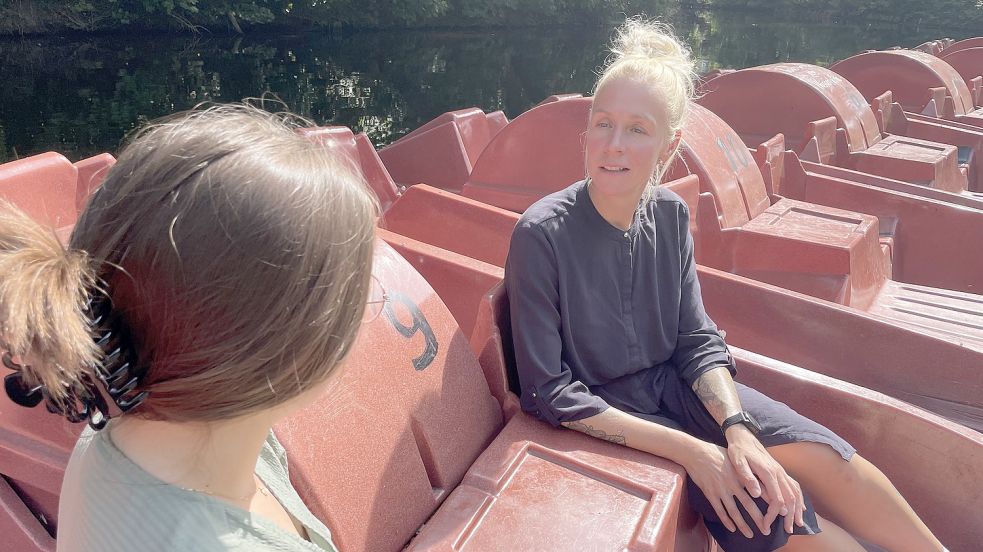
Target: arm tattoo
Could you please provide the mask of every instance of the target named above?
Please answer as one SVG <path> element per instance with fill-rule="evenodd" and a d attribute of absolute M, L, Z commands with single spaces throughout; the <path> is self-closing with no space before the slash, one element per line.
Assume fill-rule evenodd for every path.
<path fill-rule="evenodd" d="M 610 434 L 602 430 L 596 429 L 589 425 L 579 422 L 562 422 L 563 426 L 583 433 L 590 436 L 614 443 L 627 446 L 627 442 L 625 437 L 622 433 L 614 434 Z"/>
<path fill-rule="evenodd" d="M 711 415 L 719 424 L 730 416 L 741 411 L 742 407 L 731 376 L 725 367 L 721 366 L 706 373 L 699 377 L 693 385 L 693 390 Z"/>

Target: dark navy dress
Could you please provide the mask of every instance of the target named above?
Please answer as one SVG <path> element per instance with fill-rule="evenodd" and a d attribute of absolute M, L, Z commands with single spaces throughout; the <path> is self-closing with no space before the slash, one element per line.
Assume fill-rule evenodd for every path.
<path fill-rule="evenodd" d="M 612 226 L 596 211 L 584 180 L 534 203 L 523 215 L 513 233 L 505 274 L 523 409 L 554 426 L 596 415 L 611 406 L 633 415 L 684 431 L 707 441 L 726 447 L 724 435 L 692 390 L 692 384 L 705 372 L 723 365 L 736 374 L 730 354 L 720 334 L 704 310 L 693 254 L 693 241 L 689 231 L 689 212 L 684 202 L 672 192 L 659 187 L 642 206 L 627 232 Z M 847 461 L 856 450 L 826 428 L 794 412 L 790 407 L 737 383 L 741 404 L 763 426 L 759 438 L 766 447 L 804 440 L 828 444 Z M 709 530 L 725 551 L 770 551 L 781 547 L 788 540 L 779 517 L 767 537 L 756 532 L 754 540 L 726 530 L 697 486 L 689 482 L 690 503 L 702 514 Z M 820 532 L 814 511 L 807 497 L 806 527 L 796 528 L 796 534 L 812 534 Z"/>

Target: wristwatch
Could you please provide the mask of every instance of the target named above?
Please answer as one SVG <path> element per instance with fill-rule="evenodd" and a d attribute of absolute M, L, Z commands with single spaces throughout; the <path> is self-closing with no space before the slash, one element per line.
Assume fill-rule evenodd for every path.
<path fill-rule="evenodd" d="M 760 434 L 761 428 L 757 421 L 746 411 L 742 411 L 737 414 L 731 416 L 724 420 L 720 426 L 722 433 L 725 433 L 728 428 L 737 424 L 743 424 L 755 435 Z"/>

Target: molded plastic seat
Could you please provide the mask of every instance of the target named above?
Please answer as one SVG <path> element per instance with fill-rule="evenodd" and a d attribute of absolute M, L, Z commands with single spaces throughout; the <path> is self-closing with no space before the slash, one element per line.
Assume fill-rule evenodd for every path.
<path fill-rule="evenodd" d="M 43 409 L 25 409 L 11 403 L 5 394 L 0 394 L 0 473 L 6 478 L 0 481 L 0 533 L 4 534 L 5 545 L 19 551 L 54 551 L 55 542 L 51 535 L 57 527 L 57 504 L 64 468 L 81 428 L 49 414 Z M 105 154 L 84 160 L 74 165 L 58 153 L 46 153 L 0 165 L 0 197 L 12 203 L 43 224 L 50 225 L 61 240 L 66 242 L 77 219 L 79 205 L 83 205 L 91 186 L 96 187 L 101 180 L 105 168 L 115 162 L 111 155 Z"/>
<path fill-rule="evenodd" d="M 397 183 L 407 187 L 420 183 L 425 183 L 439 188 L 460 192 L 481 152 L 495 134 L 509 122 L 502 110 L 487 114 L 477 107 L 446 112 L 379 151 L 379 156 Z"/>
<path fill-rule="evenodd" d="M 290 454 L 292 480 L 311 510 L 329 525 L 340 549 L 399 551 L 436 510 L 411 549 L 449 546 L 457 537 L 434 528 L 454 527 L 468 507 L 483 516 L 470 522 L 474 549 L 517 549 L 546 516 L 557 530 L 573 534 L 585 509 L 627 529 L 619 535 L 630 539 L 639 526 L 641 543 L 664 543 L 687 539 L 706 542 L 705 530 L 682 500 L 682 469 L 666 461 L 517 416 L 496 436 L 504 420 L 466 339 L 432 288 L 390 246 L 378 243 L 374 271 L 391 298 L 383 315 L 366 325 L 331 390 L 320 401 L 277 426 L 275 432 Z M 488 486 L 492 480 L 500 482 L 503 467 L 510 475 L 507 482 Z M 525 514 L 521 521 L 514 518 L 516 508 Z M 486 493 L 497 493 L 501 500 L 490 500 Z M 490 535 L 493 545 L 479 546 Z"/>
<path fill-rule="evenodd" d="M 787 199 L 783 199 L 771 206 L 753 219 L 740 227 L 740 232 L 733 236 L 733 244 L 724 248 L 729 254 L 729 262 L 721 263 L 726 270 L 831 301 L 863 308 L 869 305 L 889 270 L 888 260 L 882 256 L 878 241 L 878 222 L 875 217 Z"/>
<path fill-rule="evenodd" d="M 878 217 L 880 241 L 890 263 L 887 275 L 900 281 L 972 293 L 983 290 L 983 258 L 966 254 L 967 242 L 962 238 L 977 235 L 983 230 L 983 213 L 979 210 L 983 202 L 963 196 L 958 202 L 949 197 L 932 197 L 929 191 L 939 196 L 953 194 L 831 166 L 799 161 L 790 151 L 770 161 L 765 159 L 767 154 L 758 155 L 762 173 L 768 175 L 776 166 L 779 174 L 775 188 L 777 194 L 815 204 L 832 206 L 849 211 L 866 213 Z"/>
<path fill-rule="evenodd" d="M 960 174 L 958 164 L 958 147 L 946 144 L 929 142 L 901 136 L 888 136 L 866 150 L 857 153 L 851 168 L 856 170 L 886 177 L 920 184 L 955 193 L 965 190 L 967 185 L 965 175 Z"/>
<path fill-rule="evenodd" d="M 886 395 L 732 346 L 738 370 L 738 380 L 790 405 L 793 409 L 829 427 L 853 444 L 863 456 L 880 466 L 942 540 L 970 549 L 983 532 L 972 520 L 983 501 L 974 477 L 983 461 L 983 435 Z M 861 330 L 857 323 L 882 327 L 885 323 L 835 307 L 830 312 L 835 319 L 821 326 L 826 336 L 813 335 L 808 344 L 799 337 L 813 332 L 808 323 L 790 324 L 779 316 L 771 320 L 786 329 L 772 334 L 780 344 L 793 349 L 825 373 L 835 372 L 871 381 L 880 377 L 905 385 L 905 370 L 920 371 L 921 361 L 911 361 L 910 354 L 954 360 L 941 350 L 945 343 L 895 327 Z M 759 284 L 747 287 L 753 292 L 750 303 L 743 301 L 749 294 L 725 288 L 743 279 L 699 266 L 700 280 L 704 287 L 742 300 L 742 305 L 714 300 L 712 315 L 734 331 L 759 335 L 760 309 L 754 308 L 754 293 L 765 292 L 773 297 L 764 303 L 781 313 L 795 302 L 806 319 L 825 318 L 810 311 L 823 303 L 815 300 L 796 301 L 792 294 Z M 482 310 L 500 332 L 486 339 L 490 350 L 498 342 L 501 352 L 497 377 L 491 374 L 492 367 L 485 367 L 492 389 L 508 384 L 516 391 L 507 298 L 500 287 L 487 296 Z M 428 528 L 467 537 L 468 529 L 460 530 L 473 510 L 463 504 L 464 516 L 435 516 Z M 925 400 L 937 391 L 938 381 L 925 382 L 914 397 Z M 843 337 L 872 332 L 881 336 L 877 343 L 860 343 Z M 891 349 L 899 333 L 911 350 Z M 466 498 L 472 505 L 489 494 L 482 491 Z M 983 410 L 963 411 L 983 423 Z M 494 477 L 480 481 L 479 486 L 494 486 L 500 479 Z M 840 343 L 845 346 L 831 349 L 827 343 Z M 960 405 L 939 400 L 947 408 Z M 832 349 L 843 358 L 827 354 Z M 977 377 L 971 385 L 980 385 Z"/>
<path fill-rule="evenodd" d="M 703 108 L 694 108 L 685 128 L 680 162 L 670 170 L 671 177 L 687 173 L 700 176 L 701 188 L 712 196 L 704 200 L 698 211 L 701 249 L 697 249 L 697 262 L 866 310 L 873 309 L 903 324 L 913 324 L 908 315 L 921 316 L 916 326 L 934 329 L 945 334 L 958 333 L 964 336 L 963 342 L 983 346 L 983 325 L 965 323 L 963 313 L 983 320 L 983 302 L 978 295 L 953 291 L 940 295 L 937 304 L 950 311 L 945 317 L 918 307 L 918 300 L 912 297 L 912 305 L 905 317 L 896 316 L 896 311 L 876 308 L 875 303 L 890 297 L 883 292 L 892 275 L 895 250 L 900 254 L 908 240 L 917 241 L 920 248 L 937 247 L 940 234 L 932 241 L 926 236 L 895 236 L 897 221 L 880 221 L 859 213 L 800 203 L 790 204 L 791 199 L 780 199 L 767 209 L 777 217 L 754 222 L 762 212 L 754 198 L 766 189 L 762 173 L 745 148 L 720 148 L 720 143 L 732 143 L 737 137 L 717 116 Z M 958 271 L 969 289 L 983 289 L 983 281 L 974 260 L 970 270 L 964 258 L 954 256 L 947 261 L 945 271 Z M 983 230 L 983 214 L 964 212 L 964 219 L 954 221 Z M 931 208 L 928 200 L 914 200 L 884 195 L 911 208 L 920 203 L 922 209 Z M 771 247 L 761 248 L 762 232 L 769 232 Z M 827 284 L 834 296 L 816 292 Z M 818 228 L 826 237 L 813 236 L 806 240 L 801 239 L 816 232 Z M 778 253 L 780 241 L 787 249 L 785 254 Z M 904 295 L 910 291 L 902 287 L 893 290 Z M 853 238 L 858 233 L 865 235 L 863 241 Z M 749 215 L 752 222 L 746 225 L 742 220 Z M 907 213 L 895 208 L 895 215 Z M 935 265 L 935 272 L 945 272 Z"/>
<path fill-rule="evenodd" d="M 707 550 L 710 542 L 701 520 L 687 507 L 685 470 L 669 461 L 568 430 L 558 430 L 523 413 L 513 417 L 500 435 L 478 459 L 458 487 L 420 533 L 407 550 L 523 551 L 612 550 L 654 551 L 671 550 Z"/>
<path fill-rule="evenodd" d="M 886 91 L 892 91 L 894 98 L 906 111 L 924 114 L 983 127 L 983 110 L 976 109 L 971 90 L 960 74 L 943 60 L 928 53 L 909 50 L 868 51 L 833 64 L 830 69 L 849 80 L 869 102 Z"/>
<path fill-rule="evenodd" d="M 465 336 L 470 338 L 473 333 L 478 306 L 484 294 L 503 280 L 504 272 L 501 267 L 449 250 L 383 229 L 378 229 L 376 234 L 397 252 L 409 261 L 435 291 L 453 315 Z"/>
<path fill-rule="evenodd" d="M 490 141 L 478 159 L 462 192 L 464 196 L 509 210 L 522 212 L 536 200 L 585 176 L 584 171 L 574 174 L 570 172 L 583 167 L 582 148 L 572 149 L 564 146 L 568 136 L 580 136 L 587 125 L 588 100 L 577 95 L 564 95 L 553 97 L 515 118 Z M 557 137 L 565 143 L 557 144 Z"/>
<path fill-rule="evenodd" d="M 908 120 L 899 108 L 894 114 L 894 96 L 887 90 L 868 100 L 845 78 L 821 67 L 798 63 L 782 63 L 727 72 L 710 79 L 701 88 L 700 104 L 714 112 L 739 134 L 745 145 L 752 148 L 780 133 L 785 137 L 786 145 L 805 160 L 835 165 L 957 193 L 966 190 L 983 189 L 979 174 L 983 152 L 983 130 L 928 118 Z M 884 136 L 884 130 L 901 136 Z M 877 106 L 876 113 L 869 104 Z"/>
<path fill-rule="evenodd" d="M 978 36 L 964 39 L 959 41 L 955 41 L 945 46 L 942 50 L 939 56 L 965 49 L 970 48 L 983 47 L 983 36 Z"/>
<path fill-rule="evenodd" d="M 409 188 L 404 193 L 381 218 L 379 226 L 399 234 L 445 249 L 461 253 L 460 244 L 465 242 L 479 247 L 468 247 L 466 254 L 475 259 L 498 266 L 504 266 L 508 250 L 508 242 L 502 243 L 497 237 L 503 235 L 510 235 L 517 221 L 514 213 L 423 184 Z M 462 201 L 468 205 L 467 209 L 460 209 Z M 440 222 L 431 225 L 428 221 Z"/>
<path fill-rule="evenodd" d="M 885 265 L 884 276 L 918 284 L 976 293 L 983 289 L 983 259 L 961 253 L 965 244 L 959 237 L 983 233 L 983 213 L 939 202 L 936 198 L 916 198 L 911 195 L 927 189 L 848 170 L 827 168 L 820 164 L 800 162 L 792 152 L 786 152 L 780 136 L 761 145 L 753 157 L 742 145 L 740 138 L 715 114 L 702 107 L 694 107 L 684 129 L 682 160 L 670 169 L 669 178 L 695 173 L 701 180 L 701 188 L 713 195 L 712 208 L 700 209 L 700 216 L 707 219 L 700 226 L 705 237 L 697 250 L 698 262 L 717 267 L 732 266 L 723 241 L 705 238 L 718 228 L 725 234 L 762 211 L 761 197 L 771 196 L 779 206 L 782 197 L 852 211 L 855 219 L 861 211 L 879 217 L 877 230 L 886 258 L 882 261 L 871 261 L 867 266 Z M 963 300 L 972 312 L 980 310 L 973 300 Z M 806 172 L 804 165 L 810 170 L 823 171 L 823 175 Z M 934 194 L 941 196 L 944 192 L 931 189 Z M 983 204 L 967 197 L 969 203 Z M 862 302 L 855 306 L 866 308 Z"/>
<path fill-rule="evenodd" d="M 983 105 L 983 97 L 981 97 L 981 88 L 983 88 L 983 38 L 979 38 L 979 46 L 944 50 L 939 57 L 959 73 L 970 89 L 974 105 L 979 106 Z"/>
<path fill-rule="evenodd" d="M 111 155 L 107 153 L 103 153 L 80 161 L 74 164 L 78 172 L 78 177 L 76 201 L 76 206 L 80 215 L 90 195 L 101 185 L 109 170 L 115 165 L 116 159 Z"/>
<path fill-rule="evenodd" d="M 397 188 L 386 168 L 382 163 L 373 145 L 364 133 L 354 134 L 348 127 L 335 126 L 298 129 L 300 134 L 326 146 L 336 149 L 344 154 L 352 164 L 352 170 L 362 175 L 369 186 L 379 199 L 381 209 L 383 213 L 399 195 Z"/>
<path fill-rule="evenodd" d="M 460 481 L 467 469 L 502 427 L 500 408 L 490 394 L 466 339 L 449 312 L 425 280 L 389 246 L 378 243 L 374 273 L 390 297 L 382 315 L 365 325 L 333 388 L 323 400 L 278 425 L 275 432 L 290 454 L 292 480 L 307 504 L 318 517 L 329 524 L 342 550 L 400 550 Z"/>
<path fill-rule="evenodd" d="M 14 204 L 27 214 L 42 223 L 54 229 L 61 239 L 66 239 L 77 219 L 78 213 L 76 202 L 79 177 L 78 170 L 71 162 L 60 154 L 49 152 L 0 165 L 0 197 Z"/>

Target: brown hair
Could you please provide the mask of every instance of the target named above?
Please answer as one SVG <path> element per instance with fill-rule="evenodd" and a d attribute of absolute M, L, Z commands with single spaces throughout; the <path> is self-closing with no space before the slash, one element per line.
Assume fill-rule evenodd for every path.
<path fill-rule="evenodd" d="M 98 281 L 128 330 L 141 368 L 146 370 L 138 388 L 151 393 L 136 412 L 148 417 L 178 421 L 207 421 L 231 418 L 285 402 L 326 378 L 344 357 L 353 342 L 365 304 L 371 268 L 376 203 L 345 158 L 294 133 L 297 120 L 237 104 L 179 114 L 146 127 L 131 138 L 100 189 L 91 198 L 72 233 L 68 251 L 12 210 L 0 216 L 0 304 L 5 315 L 4 343 L 12 353 L 30 353 L 37 363 L 24 374 L 45 384 L 55 399 L 65 386 L 73 385 L 97 361 L 82 306 Z"/>

